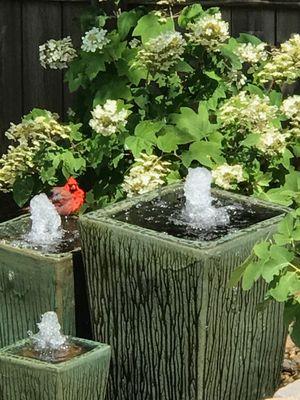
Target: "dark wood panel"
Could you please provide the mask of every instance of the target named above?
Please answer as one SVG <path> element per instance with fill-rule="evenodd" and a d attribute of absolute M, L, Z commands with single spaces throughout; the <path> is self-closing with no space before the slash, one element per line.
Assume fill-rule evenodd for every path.
<path fill-rule="evenodd" d="M 22 67 L 21 56 L 22 52 L 21 43 L 21 8 L 18 1 L 5 0 L 0 2 L 0 154 L 7 148 L 7 141 L 4 135 L 5 130 L 9 127 L 10 122 L 17 122 L 22 113 Z"/>
<path fill-rule="evenodd" d="M 222 6 L 245 7 L 256 7 L 254 8 L 263 7 L 280 8 L 284 7 L 300 8 L 300 4 L 299 0 L 275 1 L 277 0 L 204 0 L 199 2 L 205 6 Z M 158 0 L 127 0 L 126 3 L 128 4 L 135 5 L 142 4 L 153 5 L 157 4 Z M 186 5 L 195 3 L 198 1 L 192 0 L 186 0 L 185 3 Z"/>
<path fill-rule="evenodd" d="M 83 12 L 88 6 L 87 2 L 81 2 L 76 4 L 66 3 L 63 4 L 63 19 L 62 21 L 63 25 L 62 29 L 64 38 L 66 36 L 71 36 L 73 43 L 76 48 L 79 48 L 81 44 L 81 38 L 82 34 L 80 28 L 80 17 Z M 63 117 L 65 117 L 67 112 L 68 108 L 72 106 L 74 95 L 69 92 L 67 83 L 63 83 Z"/>
<path fill-rule="evenodd" d="M 276 43 L 280 43 L 286 40 L 294 33 L 299 33 L 300 31 L 300 9 L 298 10 L 294 10 L 287 9 L 283 10 L 278 10 L 277 13 L 277 22 L 276 27 L 277 25 L 276 36 Z"/>
<path fill-rule="evenodd" d="M 232 10 L 232 35 L 237 36 L 241 33 L 249 33 L 257 36 L 263 40 L 271 44 L 275 43 L 275 19 L 276 15 L 274 10 L 266 10 L 268 9 L 258 10 L 250 8 L 241 9 L 237 8 Z"/>
<path fill-rule="evenodd" d="M 62 80 L 62 72 L 54 70 L 46 70 L 41 67 L 39 59 L 39 46 L 49 39 L 60 39 L 62 35 L 62 4 L 55 2 L 50 2 L 47 4 L 43 4 L 39 1 L 23 2 L 23 73 L 24 91 L 23 95 L 24 111 L 26 113 L 35 107 L 45 108 L 62 114 L 62 93 L 63 89 Z"/>

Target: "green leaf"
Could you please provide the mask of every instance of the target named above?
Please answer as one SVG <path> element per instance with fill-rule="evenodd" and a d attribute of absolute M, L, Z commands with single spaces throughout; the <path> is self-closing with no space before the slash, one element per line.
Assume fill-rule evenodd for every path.
<path fill-rule="evenodd" d="M 209 77 L 209 78 L 218 82 L 222 81 L 222 78 L 215 73 L 215 71 L 211 70 L 213 71 L 205 71 L 204 74 Z"/>
<path fill-rule="evenodd" d="M 162 129 L 165 124 L 161 121 L 154 121 L 146 120 L 141 122 L 136 126 L 135 131 L 135 135 L 139 137 L 143 138 L 153 143 L 156 143 L 157 137 L 156 139 L 156 134 Z"/>
<path fill-rule="evenodd" d="M 106 77 L 102 77 L 104 78 L 101 84 L 98 85 L 99 89 L 96 94 L 93 103 L 93 107 L 99 104 L 101 105 L 105 103 L 108 99 L 115 100 L 122 99 L 127 100 L 131 100 L 132 96 L 131 92 L 127 84 L 127 79 L 123 78 L 119 78 L 115 76 L 114 78 L 109 75 Z"/>
<path fill-rule="evenodd" d="M 136 10 L 132 10 L 127 12 L 125 11 L 121 13 L 119 17 L 117 22 L 118 30 L 120 37 L 121 40 L 124 40 L 127 36 L 132 28 L 135 27 L 141 15 L 141 13 Z"/>
<path fill-rule="evenodd" d="M 232 274 L 230 279 L 227 285 L 229 289 L 230 288 L 233 288 L 237 286 L 243 275 L 246 269 L 251 262 L 254 261 L 255 257 L 254 253 L 251 253 L 243 263 L 237 268 L 236 268 Z"/>
<path fill-rule="evenodd" d="M 241 33 L 237 39 L 238 42 L 241 43 L 250 43 L 254 45 L 258 45 L 263 42 L 257 37 L 253 35 L 246 33 Z"/>
<path fill-rule="evenodd" d="M 191 144 L 188 151 L 182 153 L 182 161 L 185 167 L 189 167 L 194 160 L 198 161 L 202 165 L 207 167 L 212 168 L 215 164 L 220 162 L 220 148 L 217 143 L 209 142 L 205 141 L 196 142 Z"/>
<path fill-rule="evenodd" d="M 173 123 L 177 126 L 177 128 L 193 136 L 197 140 L 201 139 L 214 130 L 215 126 L 210 123 L 206 105 L 202 102 L 199 106 L 199 112 L 198 114 L 193 110 L 191 108 L 183 107 L 180 110 L 180 114 L 173 114 L 171 118 Z"/>
<path fill-rule="evenodd" d="M 270 243 L 266 242 L 262 242 L 256 245 L 255 246 L 253 250 L 255 255 L 259 258 L 263 260 L 269 259 L 270 256 L 269 251 Z"/>
<path fill-rule="evenodd" d="M 264 91 L 259 87 L 255 85 L 251 84 L 249 84 L 244 88 L 251 94 L 255 94 L 259 96 L 260 97 L 264 97 L 265 95 Z"/>
<path fill-rule="evenodd" d="M 92 80 L 98 75 L 98 73 L 102 71 L 102 72 L 106 70 L 105 65 L 105 58 L 103 54 L 95 53 L 85 53 L 84 58 L 84 60 L 86 64 L 86 73 L 89 79 Z"/>
<path fill-rule="evenodd" d="M 255 147 L 256 146 L 260 139 L 261 134 L 256 134 L 252 133 L 254 134 L 248 134 L 245 139 L 240 143 L 244 144 L 242 145 L 249 148 L 251 147 Z"/>
<path fill-rule="evenodd" d="M 133 32 L 132 36 L 140 36 L 143 43 L 147 42 L 151 39 L 156 37 L 162 33 L 165 33 L 170 31 L 174 31 L 174 22 L 172 18 L 169 18 L 163 23 L 160 22 L 158 17 L 153 13 L 148 13 L 148 14 L 139 19 L 136 27 Z"/>
<path fill-rule="evenodd" d="M 274 288 L 269 289 L 269 293 L 276 301 L 281 302 L 288 300 L 290 294 L 291 295 L 295 293 L 293 292 L 299 292 L 300 290 L 300 281 L 299 277 L 296 272 L 292 272 L 288 271 L 286 274 L 281 277 Z"/>
<path fill-rule="evenodd" d="M 160 150 L 167 153 L 172 152 L 177 150 L 178 146 L 182 144 L 186 144 L 191 142 L 195 140 L 194 139 L 191 135 L 186 132 L 182 131 L 180 131 L 173 126 L 168 125 L 170 126 L 166 126 L 163 130 L 163 135 L 159 136 L 157 141 L 157 145 Z"/>
<path fill-rule="evenodd" d="M 277 90 L 272 90 L 269 95 L 270 100 L 272 105 L 276 105 L 278 108 L 281 105 L 282 101 L 282 93 L 280 92 L 275 91 Z"/>
<path fill-rule="evenodd" d="M 30 198 L 32 194 L 34 186 L 34 180 L 32 176 L 27 176 L 23 177 L 17 177 L 17 178 L 14 183 L 13 188 L 13 196 L 14 200 L 17 204 L 19 207 L 23 207 L 27 202 Z"/>
<path fill-rule="evenodd" d="M 261 275 L 262 272 L 263 262 L 250 262 L 245 270 L 244 275 L 243 273 L 242 286 L 243 290 L 250 290 L 254 283 L 258 280 Z"/>
<path fill-rule="evenodd" d="M 204 14 L 204 11 L 200 4 L 193 4 L 193 5 L 185 7 L 181 12 L 178 19 L 178 23 L 181 28 L 186 28 L 188 24 L 193 22 L 199 18 L 200 16 Z"/>
<path fill-rule="evenodd" d="M 137 158 L 144 150 L 148 154 L 152 154 L 153 147 L 153 143 L 140 137 L 132 136 L 130 136 L 126 138 L 125 143 L 125 148 L 129 149 L 132 153 L 135 158 Z"/>

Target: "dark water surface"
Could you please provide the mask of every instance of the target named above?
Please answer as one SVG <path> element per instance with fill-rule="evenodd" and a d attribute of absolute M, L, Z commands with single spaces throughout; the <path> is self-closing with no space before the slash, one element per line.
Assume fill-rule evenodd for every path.
<path fill-rule="evenodd" d="M 26 240 L 26 235 L 30 232 L 31 226 L 31 220 L 26 218 L 10 222 L 5 224 L 5 227 L 0 227 L 0 240 L 13 246 L 20 248 L 29 248 L 43 253 L 54 254 L 59 254 L 72 251 L 80 246 L 80 240 L 77 225 L 77 217 L 62 217 L 62 229 L 63 231 L 62 238 L 53 243 L 49 244 L 36 245 Z"/>
<path fill-rule="evenodd" d="M 201 229 L 193 227 L 183 220 L 182 211 L 185 206 L 185 200 L 182 193 L 170 193 L 159 199 L 153 199 L 152 201 L 140 203 L 128 209 L 113 215 L 113 218 L 127 223 L 170 235 L 178 238 L 199 241 L 213 241 L 221 238 L 229 234 L 248 227 L 276 216 L 283 213 L 279 210 L 255 205 L 248 203 L 233 203 L 227 198 L 214 199 L 213 204 L 216 208 L 225 207 L 230 218 L 230 224 L 221 226 L 215 226 L 205 229 Z"/>
<path fill-rule="evenodd" d="M 32 347 L 29 343 L 23 346 L 17 347 L 12 350 L 11 353 L 17 355 L 27 358 L 34 359 L 52 364 L 59 364 L 68 361 L 72 359 L 88 352 L 94 349 L 94 346 L 83 345 L 75 342 L 70 341 L 63 349 L 59 350 L 52 350 L 38 351 Z"/>

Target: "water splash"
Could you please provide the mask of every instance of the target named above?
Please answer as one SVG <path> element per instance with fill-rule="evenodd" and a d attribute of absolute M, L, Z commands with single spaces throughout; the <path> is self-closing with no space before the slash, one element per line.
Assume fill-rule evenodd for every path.
<path fill-rule="evenodd" d="M 62 232 L 61 225 L 62 223 L 61 218 L 57 211 L 55 207 L 44 193 L 34 196 L 30 203 L 30 209 L 32 225 L 31 230 L 26 236 L 25 239 L 32 243 L 37 244 L 50 244 L 62 238 Z"/>
<path fill-rule="evenodd" d="M 183 213 L 183 219 L 193 227 L 199 229 L 206 229 L 215 226 L 225 225 L 229 223 L 230 219 L 225 207 L 219 208 L 214 207 L 212 203 L 213 199 L 211 195 L 212 175 L 210 171 L 204 168 L 200 168 L 189 169 L 188 175 L 185 182 L 184 189 L 184 193 L 186 200 L 186 204 Z"/>
<path fill-rule="evenodd" d="M 67 337 L 61 333 L 61 327 L 56 313 L 51 311 L 42 315 L 41 322 L 37 324 L 39 331 L 38 333 L 34 335 L 30 332 L 29 334 L 33 347 L 38 351 L 42 352 L 46 351 L 59 350 L 67 344 Z"/>

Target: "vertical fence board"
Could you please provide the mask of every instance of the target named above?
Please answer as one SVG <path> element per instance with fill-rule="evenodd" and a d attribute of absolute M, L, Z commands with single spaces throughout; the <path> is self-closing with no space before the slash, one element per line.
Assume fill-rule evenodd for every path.
<path fill-rule="evenodd" d="M 277 14 L 276 44 L 281 43 L 290 38 L 291 34 L 300 32 L 300 9 L 278 9 Z"/>
<path fill-rule="evenodd" d="M 249 33 L 257 36 L 264 41 L 273 44 L 275 43 L 275 10 L 266 9 L 244 8 L 232 8 L 232 35 L 237 36 L 241 33 Z"/>
<path fill-rule="evenodd" d="M 23 4 L 23 79 L 24 83 L 23 85 L 24 91 L 23 95 L 24 109 L 24 113 L 26 113 L 35 107 L 45 108 L 62 114 L 62 73 L 54 70 L 46 70 L 41 67 L 39 60 L 39 45 L 50 39 L 60 39 L 62 31 L 62 15 L 61 8 L 62 6 L 60 2 L 52 2 L 46 3 L 38 1 L 25 1 Z"/>
<path fill-rule="evenodd" d="M 19 1 L 6 0 L 0 2 L 0 153 L 4 152 L 7 146 L 7 141 L 4 135 L 5 130 L 8 128 L 10 122 L 17 122 L 22 112 L 22 64 L 21 57 L 22 53 L 21 42 L 21 7 Z"/>
<path fill-rule="evenodd" d="M 79 48 L 81 44 L 81 38 L 82 34 L 80 30 L 80 17 L 89 4 L 85 2 L 73 3 L 67 2 L 63 4 L 63 29 L 63 36 L 71 36 L 73 43 L 76 48 Z M 72 106 L 74 95 L 69 92 L 67 83 L 63 83 L 63 115 L 65 119 L 66 113 L 69 107 L 73 107 Z"/>

